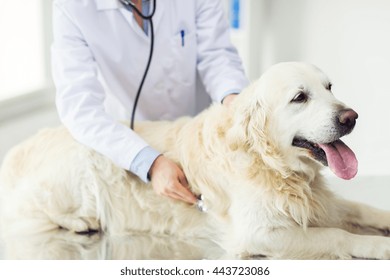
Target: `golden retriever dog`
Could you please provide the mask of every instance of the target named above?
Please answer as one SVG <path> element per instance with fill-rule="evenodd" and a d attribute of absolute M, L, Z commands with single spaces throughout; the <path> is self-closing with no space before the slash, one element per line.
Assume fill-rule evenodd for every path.
<path fill-rule="evenodd" d="M 1 227 L 5 236 L 18 231 L 37 233 L 62 228 L 75 232 L 101 231 L 108 235 L 124 235 L 133 232 L 207 238 L 217 243 L 232 257 L 246 258 L 260 255 L 275 259 L 348 259 L 353 258 L 390 259 L 390 238 L 384 237 L 389 233 L 390 213 L 339 198 L 327 188 L 320 170 L 326 165 L 338 176 L 344 179 L 352 179 L 357 171 L 357 161 L 353 152 L 339 139 L 353 130 L 358 114 L 333 97 L 330 80 L 317 68 L 306 63 L 288 62 L 273 66 L 238 96 L 230 106 L 215 104 L 194 118 L 182 118 L 172 122 L 144 122 L 136 124 L 136 130 L 148 143 L 181 166 L 186 175 L 192 191 L 198 195 L 202 194 L 208 211 L 200 212 L 196 206 L 156 195 L 150 184 L 144 184 L 135 176 L 117 167 L 108 159 L 76 142 L 64 127 L 44 130 L 11 150 L 4 161 L 1 172 L 2 223 Z"/>

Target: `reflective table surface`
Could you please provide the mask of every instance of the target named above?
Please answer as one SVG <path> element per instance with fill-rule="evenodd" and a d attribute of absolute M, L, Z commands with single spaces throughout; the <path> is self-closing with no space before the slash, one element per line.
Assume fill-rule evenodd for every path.
<path fill-rule="evenodd" d="M 48 260 L 52 259 L 59 260 L 67 260 L 71 259 L 80 260 L 143 260 L 147 259 L 154 260 L 185 260 L 208 259 L 219 259 L 224 257 L 224 251 L 219 247 L 210 241 L 203 239 L 181 239 L 169 236 L 154 236 L 146 234 L 139 234 L 135 233 L 120 237 L 109 237 L 101 233 L 81 234 L 74 233 L 60 229 L 59 230 L 33 235 L 20 235 L 16 237 L 10 238 L 2 242 L 0 258 L 5 259 L 20 259 L 31 260 L 35 259 Z"/>

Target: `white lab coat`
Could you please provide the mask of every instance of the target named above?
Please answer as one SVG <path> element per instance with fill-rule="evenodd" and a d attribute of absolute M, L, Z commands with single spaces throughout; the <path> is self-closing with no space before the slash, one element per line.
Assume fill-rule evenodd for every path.
<path fill-rule="evenodd" d="M 52 48 L 52 57 L 53 77 L 57 90 L 56 101 L 59 117 L 76 140 L 96 150 L 109 158 L 120 167 L 128 169 L 139 151 L 148 145 L 144 140 L 126 126 L 121 124 L 116 120 L 129 120 L 136 92 L 145 69 L 149 51 L 150 39 L 137 24 L 131 12 L 125 9 L 118 0 L 55 0 L 53 10 L 54 42 Z M 223 14 L 223 10 L 219 0 L 157 0 L 157 9 L 153 19 L 155 30 L 155 44 L 152 63 L 141 94 L 136 115 L 136 120 L 174 119 L 184 115 L 195 115 L 200 108 L 196 108 L 200 89 L 196 82 L 198 73 L 206 90 L 214 101 L 220 102 L 226 92 L 240 91 L 248 82 L 243 72 L 240 59 L 229 41 L 228 27 Z M 184 46 L 180 31 L 184 31 Z"/>

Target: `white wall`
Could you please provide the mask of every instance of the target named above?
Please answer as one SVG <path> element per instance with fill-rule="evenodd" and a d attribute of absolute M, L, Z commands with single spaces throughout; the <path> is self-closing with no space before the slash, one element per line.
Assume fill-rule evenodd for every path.
<path fill-rule="evenodd" d="M 356 110 L 359 114 L 358 124 L 353 134 L 345 138 L 345 142 L 355 151 L 359 160 L 359 176 L 374 175 L 390 175 L 390 147 L 389 143 L 390 135 L 390 0 L 250 0 L 241 0 L 248 6 L 253 6 L 245 11 L 246 16 L 251 19 L 256 19 L 254 24 L 244 30 L 243 41 L 239 42 L 241 52 L 245 58 L 246 68 L 253 70 L 249 73 L 250 79 L 258 76 L 269 66 L 280 61 L 300 60 L 310 62 L 317 65 L 326 72 L 333 82 L 333 93 L 341 100 Z M 257 46 L 256 50 L 251 50 L 251 46 Z M 259 9 L 254 9 L 253 5 L 257 5 Z"/>
<path fill-rule="evenodd" d="M 0 32 L 2 40 L 0 47 L 0 101 L 11 98 L 22 94 L 40 89 L 45 86 L 46 80 L 46 74 L 43 62 L 45 58 L 43 36 L 44 38 L 42 0 L 31 0 L 29 1 L 4 1 L 0 10 Z"/>
<path fill-rule="evenodd" d="M 53 106 L 54 102 L 54 87 L 52 82 L 50 66 L 50 48 L 52 40 L 52 32 L 51 28 L 52 24 L 51 17 L 52 1 L 48 0 L 33 0 L 31 1 L 4 1 L 1 6 L 0 13 L 0 36 L 2 39 L 0 43 L 0 123 L 41 108 L 45 106 Z"/>

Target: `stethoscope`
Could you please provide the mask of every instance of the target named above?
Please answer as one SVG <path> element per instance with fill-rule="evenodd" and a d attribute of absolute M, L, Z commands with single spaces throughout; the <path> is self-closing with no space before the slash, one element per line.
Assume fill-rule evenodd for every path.
<path fill-rule="evenodd" d="M 145 80 L 148 73 L 152 58 L 154 46 L 154 31 L 152 18 L 155 12 L 156 8 L 156 0 L 153 0 L 153 7 L 151 12 L 149 15 L 145 15 L 140 11 L 138 9 L 134 3 L 130 0 L 120 0 L 120 1 L 130 12 L 130 8 L 133 12 L 135 11 L 142 19 L 150 21 L 149 22 L 151 35 L 151 39 L 149 56 L 145 71 L 144 72 L 142 79 L 138 88 L 137 92 L 132 111 L 130 122 L 130 128 L 134 130 L 134 122 L 135 114 L 138 102 L 142 89 Z M 143 0 L 138 0 L 141 1 Z"/>

